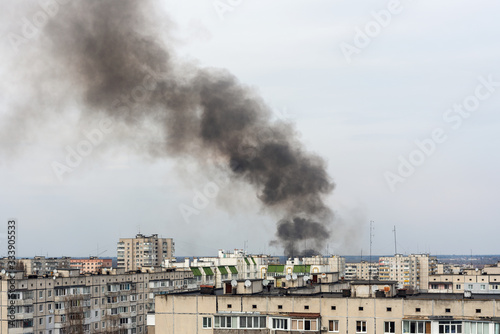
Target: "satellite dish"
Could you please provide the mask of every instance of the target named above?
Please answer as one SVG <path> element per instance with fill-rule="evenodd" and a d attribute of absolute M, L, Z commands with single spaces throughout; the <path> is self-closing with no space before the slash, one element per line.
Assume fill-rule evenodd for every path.
<path fill-rule="evenodd" d="M 1 272 L 2 276 L 3 275 L 6 273 L 5 269 L 2 269 Z"/>
<path fill-rule="evenodd" d="M 265 278 L 262 282 L 263 286 L 267 286 L 269 283 L 270 282 L 266 279 Z"/>
<path fill-rule="evenodd" d="M 371 292 L 374 292 L 378 291 L 378 286 L 372 286 L 371 290 L 373 291 Z"/>
<path fill-rule="evenodd" d="M 55 274 L 58 272 L 57 269 L 54 269 L 53 272 Z"/>
<path fill-rule="evenodd" d="M 238 283 L 237 282 L 234 278 L 231 282 L 231 286 L 234 287 L 236 287 Z"/>
<path fill-rule="evenodd" d="M 310 280 L 310 276 L 308 275 L 306 275 L 302 278 L 307 281 Z"/>
<path fill-rule="evenodd" d="M 288 281 L 291 280 L 291 275 L 287 274 L 286 276 L 286 280 Z"/>
<path fill-rule="evenodd" d="M 53 276 L 53 280 L 57 279 L 56 278 L 56 276 Z"/>
<path fill-rule="evenodd" d="M 293 280 L 297 280 L 297 274 L 293 274 L 292 277 Z"/>
<path fill-rule="evenodd" d="M 250 287 L 251 285 L 251 281 L 249 280 L 245 280 L 244 284 L 246 288 L 247 287 Z"/>

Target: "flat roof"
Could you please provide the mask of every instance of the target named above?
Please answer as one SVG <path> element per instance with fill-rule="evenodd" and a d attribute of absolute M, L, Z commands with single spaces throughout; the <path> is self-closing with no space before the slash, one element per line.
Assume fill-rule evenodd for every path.
<path fill-rule="evenodd" d="M 222 288 L 214 289 L 214 294 L 218 296 L 235 296 L 252 298 L 259 297 L 281 297 L 285 298 L 290 297 L 330 298 L 335 298 L 366 299 L 370 298 L 383 299 L 397 299 L 418 300 L 473 300 L 477 301 L 488 300 L 500 300 L 500 294 L 472 294 L 472 298 L 464 298 L 464 295 L 459 293 L 421 293 L 413 295 L 386 297 L 344 297 L 342 292 L 327 292 L 311 293 L 310 287 L 291 288 L 287 290 L 293 293 L 287 293 L 285 289 L 276 288 L 272 287 L 270 292 L 265 289 L 261 292 L 252 294 L 224 294 Z M 176 295 L 200 295 L 207 296 L 207 294 L 202 294 L 200 290 L 193 290 L 195 291 L 177 292 L 174 291 L 167 294 Z"/>

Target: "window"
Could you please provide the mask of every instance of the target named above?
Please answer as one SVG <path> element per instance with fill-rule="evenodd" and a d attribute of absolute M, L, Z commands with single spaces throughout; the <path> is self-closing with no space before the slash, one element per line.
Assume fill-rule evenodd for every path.
<path fill-rule="evenodd" d="M 356 333 L 365 333 L 367 332 L 366 321 L 356 321 Z"/>
<path fill-rule="evenodd" d="M 272 318 L 272 329 L 288 329 L 288 319 L 280 318 Z"/>
<path fill-rule="evenodd" d="M 307 306 L 306 304 L 304 307 L 305 310 L 308 310 L 309 308 L 308 304 Z"/>
<path fill-rule="evenodd" d="M 257 307 L 257 305 L 252 305 L 252 309 L 256 309 Z"/>
<path fill-rule="evenodd" d="M 451 311 L 451 309 L 450 308 L 446 308 L 445 311 L 446 313 L 450 313 Z"/>
<path fill-rule="evenodd" d="M 329 320 L 329 327 L 328 331 L 331 332 L 339 332 L 339 324 L 338 320 Z"/>
<path fill-rule="evenodd" d="M 203 328 L 212 328 L 212 318 L 210 317 L 203 317 Z"/>
<path fill-rule="evenodd" d="M 51 297 L 52 295 L 52 290 L 49 290 L 48 293 L 48 297 Z"/>
<path fill-rule="evenodd" d="M 214 322 L 215 328 L 236 328 L 237 326 L 237 317 L 223 316 L 215 316 Z"/>
<path fill-rule="evenodd" d="M 417 308 L 416 307 L 415 312 L 419 313 L 417 312 L 421 312 L 421 308 Z"/>
<path fill-rule="evenodd" d="M 485 290 L 486 289 L 486 285 L 485 284 L 481 284 L 480 287 L 481 290 Z"/>
<path fill-rule="evenodd" d="M 473 288 L 473 284 L 468 284 L 467 287 L 467 289 L 472 290 Z"/>
<path fill-rule="evenodd" d="M 336 306 L 331 306 L 331 310 L 336 310 Z"/>
<path fill-rule="evenodd" d="M 359 307 L 358 309 L 359 311 L 363 311 L 363 307 Z"/>
<path fill-rule="evenodd" d="M 439 324 L 439 332 L 440 334 L 449 333 L 462 333 L 462 322 L 460 321 L 440 321 Z"/>
<path fill-rule="evenodd" d="M 227 304 L 227 308 L 232 308 L 232 304 Z"/>
<path fill-rule="evenodd" d="M 430 322 L 428 321 L 410 321 L 404 320 L 403 323 L 403 334 L 409 333 L 414 334 L 430 334 Z"/>
<path fill-rule="evenodd" d="M 488 334 L 489 332 L 489 323 L 481 322 L 464 322 L 463 324 L 464 326 L 463 330 L 464 330 L 463 334 Z M 495 333 L 499 333 L 497 331 L 496 327 L 495 329 Z M 499 325 L 495 323 L 495 327 Z"/>
<path fill-rule="evenodd" d="M 481 313 L 481 309 L 476 309 L 476 313 Z"/>
<path fill-rule="evenodd" d="M 260 316 L 240 316 L 239 319 L 240 328 L 266 328 L 266 317 Z"/>
<path fill-rule="evenodd" d="M 43 304 L 40 304 L 39 307 L 39 312 L 43 312 Z"/>
<path fill-rule="evenodd" d="M 278 305 L 278 309 L 282 309 L 283 307 L 283 305 Z"/>
<path fill-rule="evenodd" d="M 291 322 L 291 330 L 305 330 L 310 331 L 308 330 L 316 331 L 318 327 L 318 324 L 317 319 L 292 319 Z"/>
<path fill-rule="evenodd" d="M 461 285 L 460 284 L 456 284 L 456 288 L 457 290 L 461 289 Z"/>
<path fill-rule="evenodd" d="M 391 307 L 387 307 L 386 310 L 388 312 L 392 312 L 392 308 Z"/>
<path fill-rule="evenodd" d="M 395 333 L 395 322 L 391 321 L 386 321 L 388 322 L 384 322 L 384 333 L 391 333 L 391 334 Z"/>
<path fill-rule="evenodd" d="M 43 299 L 43 291 L 39 291 L 39 299 Z"/>

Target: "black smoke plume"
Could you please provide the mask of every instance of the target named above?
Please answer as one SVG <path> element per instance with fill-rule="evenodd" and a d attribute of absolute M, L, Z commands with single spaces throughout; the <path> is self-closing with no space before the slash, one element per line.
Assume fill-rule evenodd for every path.
<path fill-rule="evenodd" d="M 161 14 L 154 1 L 134 0 L 108 0 L 104 1 L 73 1 L 61 6 L 58 13 L 46 24 L 41 33 L 46 42 L 42 43 L 37 55 L 44 62 L 45 72 L 53 85 L 59 77 L 77 99 L 84 117 L 95 117 L 103 113 L 117 122 L 131 128 L 130 135 L 147 132 L 149 123 L 160 129 L 162 141 L 152 140 L 144 147 L 153 157 L 197 157 L 202 164 L 207 156 L 216 156 L 227 161 L 228 173 L 252 185 L 263 205 L 282 217 L 277 226 L 277 242 L 283 246 L 287 255 L 313 254 L 320 252 L 329 236 L 329 225 L 333 215 L 324 202 L 324 196 L 332 192 L 333 184 L 327 174 L 325 162 L 319 157 L 305 150 L 291 126 L 280 121 L 273 121 L 270 109 L 256 93 L 225 70 L 199 67 L 177 58 L 168 36 L 173 24 Z M 58 96 L 55 100 L 64 100 L 66 96 Z M 43 86 L 43 80 L 32 83 Z"/>

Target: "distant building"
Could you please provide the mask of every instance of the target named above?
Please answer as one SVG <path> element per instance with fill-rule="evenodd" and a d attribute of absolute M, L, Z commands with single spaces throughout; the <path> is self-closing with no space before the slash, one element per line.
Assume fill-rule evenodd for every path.
<path fill-rule="evenodd" d="M 275 263 L 279 262 L 279 258 L 266 255 L 253 255 L 247 254 L 243 249 L 235 249 L 232 253 L 224 250 L 218 250 L 218 257 L 204 257 L 196 258 L 192 260 L 188 258 L 183 262 L 179 262 L 168 260 L 164 260 L 164 266 L 168 268 L 189 268 L 193 273 L 195 278 L 199 284 L 215 285 L 217 287 L 221 287 L 222 281 L 229 279 L 250 279 L 261 278 L 265 273 L 269 263 Z"/>
<path fill-rule="evenodd" d="M 135 238 L 120 238 L 117 247 L 117 267 L 122 268 L 126 271 L 136 270 L 145 267 L 153 267 L 162 265 L 165 259 L 173 260 L 175 251 L 175 245 L 172 238 L 158 238 L 158 234 L 153 234 L 150 236 L 146 236 L 142 234 L 137 234 Z"/>
<path fill-rule="evenodd" d="M 429 254 L 411 254 L 407 256 L 396 254 L 395 256 L 379 258 L 379 280 L 394 280 L 399 282 L 402 288 L 412 289 L 416 291 L 420 291 L 427 292 L 429 280 L 429 275 L 434 275 L 437 271 L 437 261 L 436 257 L 429 256 Z"/>
<path fill-rule="evenodd" d="M 465 269 L 457 274 L 437 274 L 429 277 L 428 292 L 433 293 L 462 293 L 469 292 L 476 295 L 500 294 L 500 273 L 496 273 L 488 274 L 488 269 L 484 268 L 483 271 L 474 269 Z M 489 267 L 493 269 L 497 267 Z"/>
<path fill-rule="evenodd" d="M 328 267 L 324 268 L 323 272 L 335 272 L 339 273 L 340 277 L 344 277 L 345 273 L 345 269 L 346 265 L 345 258 L 337 255 L 330 255 L 332 256 L 325 257 L 321 256 L 305 257 L 302 260 L 303 264 L 308 265 L 313 265 Z M 313 269 L 314 271 L 314 266 Z"/>
<path fill-rule="evenodd" d="M 103 268 L 112 268 L 112 259 L 103 259 L 96 257 L 91 257 L 87 259 L 71 259 L 70 264 L 71 268 L 79 269 L 81 274 L 92 273 L 96 274 L 97 273 L 101 273 Z"/>
<path fill-rule="evenodd" d="M 33 258 L 24 258 L 18 259 L 18 263 L 16 267 L 17 270 L 23 270 L 26 274 L 31 275 L 41 275 L 50 274 L 56 269 L 65 269 L 70 268 L 70 257 L 60 257 L 60 258 L 40 256 L 36 256 Z M 0 259 L 0 269 L 8 270 L 8 265 L 9 259 L 6 257 Z"/>
<path fill-rule="evenodd" d="M 354 280 L 368 280 L 377 278 L 379 274 L 379 263 L 377 262 L 372 263 L 365 261 L 354 263 L 346 263 L 345 266 L 345 276 L 344 274 L 345 279 Z"/>

